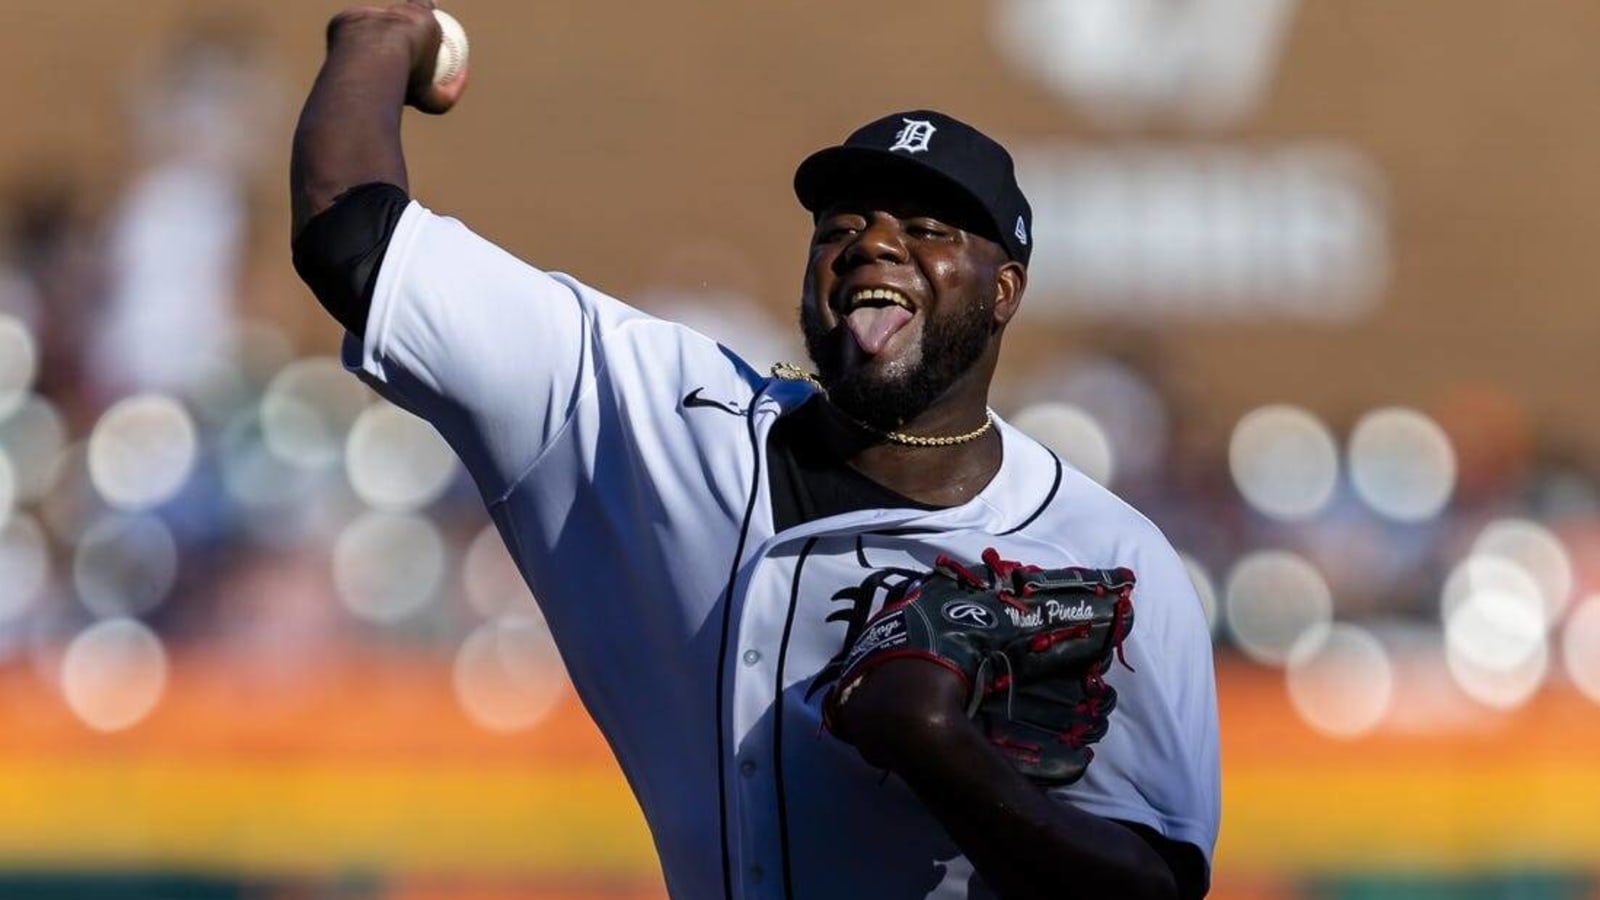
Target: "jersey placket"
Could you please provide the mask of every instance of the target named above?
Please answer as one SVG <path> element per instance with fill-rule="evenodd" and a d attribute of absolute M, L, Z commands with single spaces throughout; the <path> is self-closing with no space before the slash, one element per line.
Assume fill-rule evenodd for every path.
<path fill-rule="evenodd" d="M 726 712 L 731 726 L 730 764 L 722 774 L 732 801 L 733 832 L 730 836 L 735 882 L 743 887 L 735 895 L 746 898 L 792 896 L 784 868 L 784 796 L 774 768 L 783 722 L 777 719 L 780 669 L 794 629 L 794 611 L 804 599 L 794 595 L 800 590 L 804 568 L 819 540 L 850 539 L 856 534 L 898 524 L 919 514 L 916 510 L 874 511 L 796 527 L 761 544 L 746 565 L 747 576 L 736 585 L 736 618 L 730 650 L 731 708 Z M 782 676 L 790 682 L 799 677 L 791 666 Z"/>
<path fill-rule="evenodd" d="M 741 597 L 732 666 L 730 770 L 721 774 L 729 783 L 728 795 L 733 798 L 734 832 L 729 838 L 735 858 L 735 879 L 744 886 L 738 895 L 745 898 L 782 897 L 780 820 L 775 814 L 780 798 L 771 764 L 776 729 L 772 713 L 778 689 L 777 672 L 783 639 L 784 616 L 797 559 L 767 556 L 755 563 Z"/>

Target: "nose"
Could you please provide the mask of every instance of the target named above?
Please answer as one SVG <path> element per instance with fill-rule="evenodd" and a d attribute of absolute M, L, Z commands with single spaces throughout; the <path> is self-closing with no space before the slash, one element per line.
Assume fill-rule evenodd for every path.
<path fill-rule="evenodd" d="M 865 227 L 856 236 L 854 240 L 838 258 L 838 263 L 847 268 L 877 262 L 906 262 L 906 249 L 898 220 L 893 216 L 880 212 L 869 214 Z"/>

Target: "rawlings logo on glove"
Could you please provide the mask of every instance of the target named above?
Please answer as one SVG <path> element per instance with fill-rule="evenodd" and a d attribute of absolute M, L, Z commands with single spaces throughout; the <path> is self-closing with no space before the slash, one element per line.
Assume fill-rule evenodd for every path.
<path fill-rule="evenodd" d="M 1022 774 L 1044 785 L 1068 784 L 1080 779 L 1094 755 L 1091 746 L 1105 735 L 1117 695 L 1103 678 L 1132 626 L 1134 573 L 1127 569 L 1066 568 L 1046 570 L 1001 559 L 992 547 L 983 553 L 983 565 L 972 570 L 943 555 L 921 581 L 873 618 L 845 657 L 842 673 L 823 701 L 824 726 L 828 726 L 865 677 L 876 667 L 895 658 L 915 657 L 931 661 L 959 675 L 969 690 L 968 715 Z"/>

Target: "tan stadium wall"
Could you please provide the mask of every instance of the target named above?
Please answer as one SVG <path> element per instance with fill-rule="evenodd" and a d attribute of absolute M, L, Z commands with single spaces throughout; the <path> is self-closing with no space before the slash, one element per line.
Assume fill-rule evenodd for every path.
<path fill-rule="evenodd" d="M 1163 121 L 1122 132 L 1095 125 L 997 47 L 992 1 L 938 0 L 892 16 L 854 2 L 535 3 L 462 0 L 453 7 L 472 35 L 474 82 L 462 107 L 443 121 L 410 120 L 408 131 L 415 193 L 543 266 L 569 271 L 626 297 L 681 270 L 686 246 L 705 242 L 734 254 L 738 264 L 705 269 L 706 287 L 730 281 L 788 322 L 808 226 L 787 187 L 796 160 L 863 121 L 892 109 L 927 104 L 964 116 L 1013 142 L 1070 140 L 1093 149 L 1209 143 L 1233 149 L 1330 140 L 1369 159 L 1382 179 L 1388 214 L 1390 272 L 1371 314 L 1331 326 L 1265 319 L 1210 323 L 1187 318 L 1124 338 L 1162 358 L 1183 383 L 1201 420 L 1227 423 L 1254 405 L 1290 398 L 1337 419 L 1389 402 L 1429 407 L 1464 383 L 1496 384 L 1521 402 L 1543 440 L 1568 447 L 1600 450 L 1600 423 L 1588 391 L 1600 378 L 1594 293 L 1600 278 L 1600 173 L 1593 85 L 1600 83 L 1600 6 L 1566 0 L 1308 0 L 1294 5 L 1258 106 L 1234 125 L 1206 132 Z M 296 325 L 314 345 L 331 346 L 334 335 L 287 271 L 283 174 L 291 116 L 319 61 L 323 24 L 339 4 L 303 1 L 8 3 L 0 77 L 9 86 L 7 127 L 0 130 L 0 175 L 26 173 L 41 164 L 78 173 L 105 193 L 129 160 L 124 104 L 158 47 L 197 11 L 236 13 L 282 76 L 283 114 L 259 125 L 267 159 L 259 187 L 256 309 Z M 1039 316 L 1010 342 L 1008 372 L 1022 372 L 1117 329 L 1115 316 L 1083 321 Z"/>

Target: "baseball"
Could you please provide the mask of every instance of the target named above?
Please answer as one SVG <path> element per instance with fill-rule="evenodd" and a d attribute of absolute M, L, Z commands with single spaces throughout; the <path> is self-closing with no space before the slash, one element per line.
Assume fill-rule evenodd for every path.
<path fill-rule="evenodd" d="M 441 39 L 437 54 L 433 82 L 434 86 L 442 86 L 456 79 L 465 69 L 468 58 L 469 43 L 465 30 L 457 19 L 442 10 L 436 9 L 432 11 L 441 29 Z"/>

